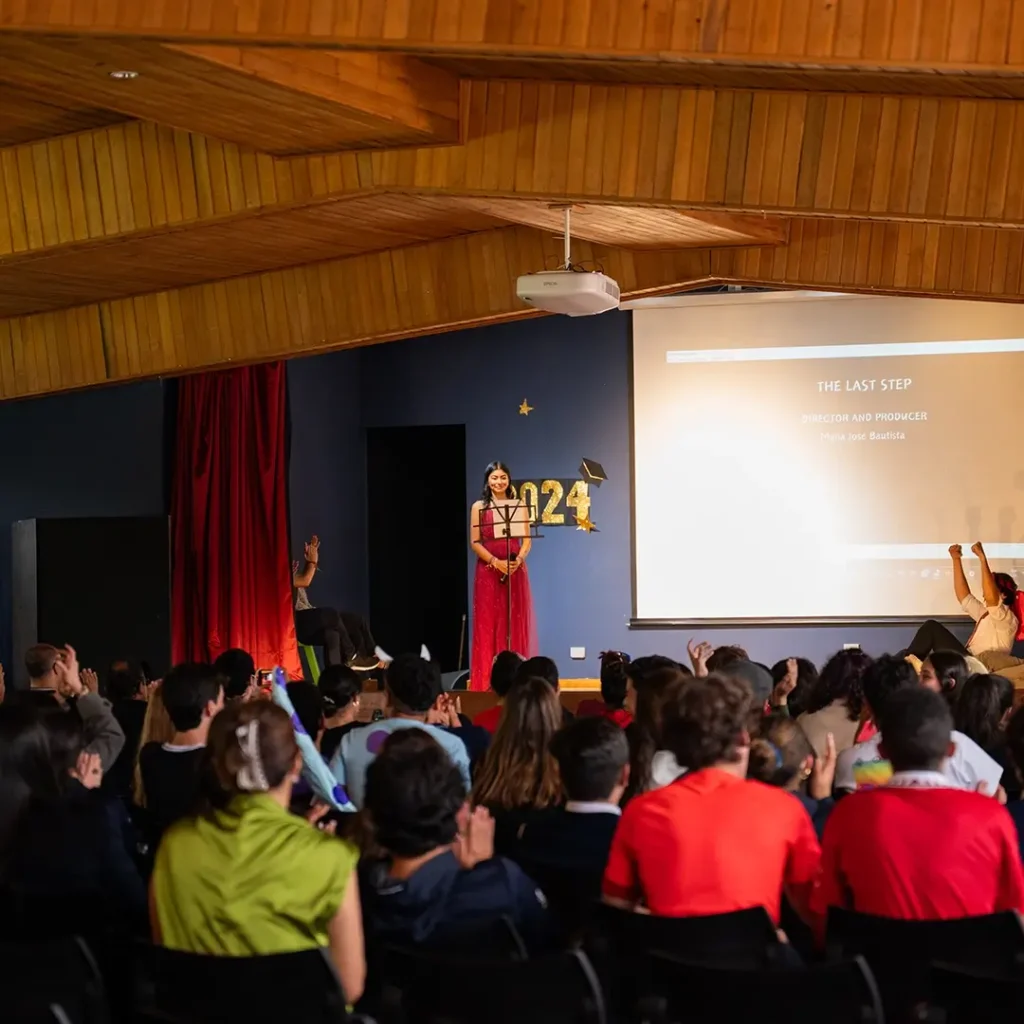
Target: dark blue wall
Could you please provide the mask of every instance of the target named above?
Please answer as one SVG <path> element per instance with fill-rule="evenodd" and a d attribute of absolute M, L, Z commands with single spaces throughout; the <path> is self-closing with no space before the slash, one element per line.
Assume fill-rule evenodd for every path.
<path fill-rule="evenodd" d="M 292 362 L 293 454 L 292 500 L 293 543 L 315 528 L 325 539 L 322 593 L 338 593 L 356 607 L 365 608 L 364 492 L 362 427 L 462 423 L 467 431 L 467 494 L 479 492 L 484 465 L 498 457 L 508 462 L 517 478 L 574 477 L 583 456 L 602 462 L 610 478 L 600 489 L 592 488 L 592 516 L 600 531 L 589 535 L 567 527 L 546 528 L 529 561 L 542 650 L 556 659 L 565 677 L 597 675 L 597 652 L 611 647 L 637 654 L 656 652 L 683 657 L 690 630 L 630 630 L 631 601 L 629 436 L 629 314 L 615 313 L 593 318 L 546 318 L 440 335 Z M 844 643 L 858 642 L 872 654 L 905 646 L 911 632 L 905 628 L 852 626 L 701 630 L 715 642 L 742 642 L 756 659 L 769 662 L 798 653 L 821 661 Z M 585 662 L 570 662 L 569 646 L 585 646 Z M 518 406 L 525 397 L 535 409 L 528 417 L 518 415 Z M 314 406 L 298 407 L 312 393 L 320 399 Z M 770 587 L 771 580 L 751 580 L 748 585 Z M 304 468 L 301 481 L 295 470 L 301 456 Z M 362 407 L 359 424 L 352 410 Z"/>
<path fill-rule="evenodd" d="M 0 663 L 11 666 L 11 557 L 10 524 L 20 519 L 48 517 L 159 515 L 165 512 L 164 477 L 164 384 L 154 381 L 21 402 L 0 403 Z M 68 586 L 89 588 L 90 580 L 67 580 Z"/>

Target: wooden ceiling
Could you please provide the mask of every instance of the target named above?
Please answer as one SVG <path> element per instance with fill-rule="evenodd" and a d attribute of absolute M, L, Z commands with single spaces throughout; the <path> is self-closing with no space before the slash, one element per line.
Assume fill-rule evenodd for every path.
<path fill-rule="evenodd" d="M 718 282 L 1022 301 L 1024 286 L 1024 0 L 130 0 L 0 0 L 0 399 L 380 341 L 533 314 L 515 299 L 516 275 L 559 265 L 562 209 L 573 208 L 574 262 L 602 266 L 629 296 L 666 293 Z"/>

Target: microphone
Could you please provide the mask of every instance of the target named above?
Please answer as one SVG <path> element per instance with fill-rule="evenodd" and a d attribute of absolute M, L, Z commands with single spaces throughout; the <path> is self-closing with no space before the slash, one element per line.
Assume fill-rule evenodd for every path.
<path fill-rule="evenodd" d="M 505 573 L 499 576 L 499 584 L 506 584 L 509 578 L 510 573 Z M 512 563 L 513 562 L 517 561 L 518 556 L 512 559 Z"/>

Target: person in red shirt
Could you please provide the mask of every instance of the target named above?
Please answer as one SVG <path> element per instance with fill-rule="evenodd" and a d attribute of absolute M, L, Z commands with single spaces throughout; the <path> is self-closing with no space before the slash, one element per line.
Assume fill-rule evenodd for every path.
<path fill-rule="evenodd" d="M 492 736 L 496 733 L 502 714 L 504 699 L 510 689 L 523 662 L 522 656 L 512 651 L 502 651 L 496 655 L 491 667 L 490 688 L 499 698 L 498 704 L 481 712 L 474 717 L 473 724 L 487 730 Z"/>
<path fill-rule="evenodd" d="M 953 753 L 951 711 L 942 696 L 919 686 L 896 690 L 875 713 L 881 732 L 880 753 L 893 764 L 894 774 L 885 786 L 854 793 L 838 803 L 824 830 L 822 877 L 811 904 L 821 916 L 833 905 L 879 916 L 903 919 L 930 920 L 989 914 L 1007 910 L 1024 910 L 1024 880 L 1014 824 L 1006 809 L 989 795 L 955 788 L 941 771 L 945 759 Z"/>
<path fill-rule="evenodd" d="M 603 882 L 604 900 L 631 910 L 643 904 L 652 914 L 667 916 L 710 915 L 762 905 L 778 923 L 783 890 L 801 915 L 809 916 L 809 900 L 819 872 L 820 850 L 811 820 L 803 806 L 785 791 L 746 778 L 751 739 L 747 728 L 752 702 L 751 688 L 741 680 L 714 675 L 689 682 L 665 710 L 664 743 L 689 771 L 670 785 L 634 797 L 627 805 L 614 838 Z"/>

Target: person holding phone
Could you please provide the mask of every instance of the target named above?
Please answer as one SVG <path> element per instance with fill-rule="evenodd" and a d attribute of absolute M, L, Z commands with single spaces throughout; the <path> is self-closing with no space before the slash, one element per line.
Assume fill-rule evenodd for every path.
<path fill-rule="evenodd" d="M 496 511 L 498 505 L 514 497 L 509 467 L 501 461 L 493 461 L 485 470 L 481 498 L 472 504 L 470 515 L 470 548 L 477 557 L 473 593 L 471 669 L 469 688 L 476 691 L 488 690 L 493 659 L 500 651 L 513 650 L 525 659 L 538 653 L 532 599 L 526 562 L 531 546 L 530 538 L 499 536 L 500 526 Z M 511 601 L 511 636 L 509 636 L 509 605 Z"/>

